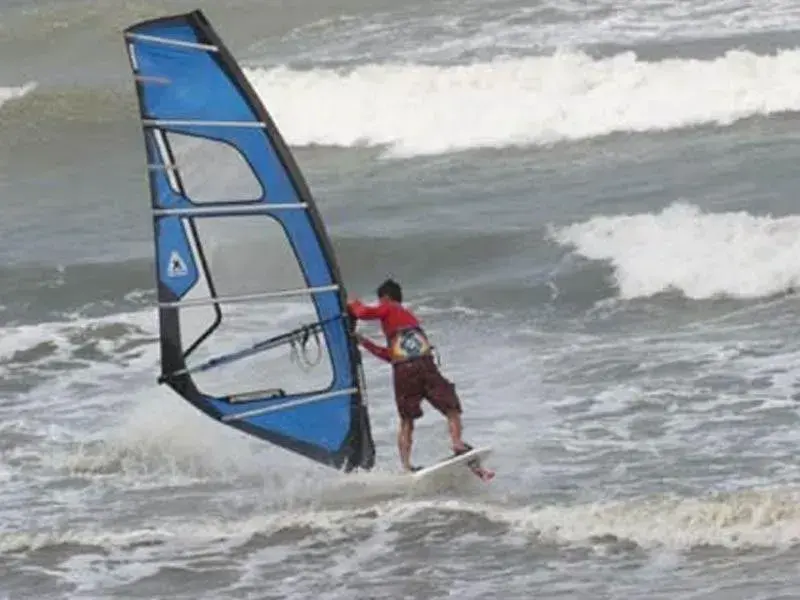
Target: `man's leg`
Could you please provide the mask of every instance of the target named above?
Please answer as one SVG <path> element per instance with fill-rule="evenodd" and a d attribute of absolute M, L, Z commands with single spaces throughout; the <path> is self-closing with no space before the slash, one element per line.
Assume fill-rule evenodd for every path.
<path fill-rule="evenodd" d="M 461 404 L 453 384 L 442 375 L 434 363 L 431 361 L 427 363 L 426 382 L 426 394 L 429 400 L 446 418 L 453 451 L 458 455 L 472 449 L 462 440 Z M 486 482 L 494 476 L 494 471 L 483 468 L 477 458 L 468 463 L 472 472 Z"/>
<path fill-rule="evenodd" d="M 460 414 L 459 410 L 451 409 L 446 412 L 451 441 L 453 450 L 455 454 L 461 454 L 473 448 L 462 441 L 461 434 L 462 428 Z M 468 465 L 474 474 L 484 481 L 490 481 L 496 474 L 492 471 L 483 467 L 478 459 L 473 459 L 468 462 Z"/>
<path fill-rule="evenodd" d="M 396 406 L 400 420 L 398 432 L 398 446 L 402 467 L 406 471 L 412 471 L 411 458 L 411 452 L 414 420 L 422 416 L 421 404 L 422 398 L 422 388 L 420 378 L 412 362 L 393 365 L 393 380 Z"/>
<path fill-rule="evenodd" d="M 406 471 L 412 471 L 410 459 L 413 440 L 413 430 L 414 424 L 412 419 L 404 418 L 401 417 L 398 433 L 398 446 L 402 467 Z"/>
<path fill-rule="evenodd" d="M 425 395 L 429 402 L 447 419 L 450 441 L 454 453 L 461 453 L 468 449 L 462 438 L 461 405 L 453 383 L 443 376 L 432 359 L 428 359 L 420 363 L 424 373 L 425 389 Z"/>
<path fill-rule="evenodd" d="M 454 452 L 458 452 L 463 451 L 466 447 L 462 439 L 462 426 L 460 413 L 457 409 L 451 408 L 445 414 L 447 421 L 452 448 Z"/>

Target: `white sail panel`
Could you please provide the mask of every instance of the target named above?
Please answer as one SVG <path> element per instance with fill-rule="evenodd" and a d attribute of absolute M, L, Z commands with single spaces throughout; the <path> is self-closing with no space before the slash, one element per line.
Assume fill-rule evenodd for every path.
<path fill-rule="evenodd" d="M 246 159 L 235 146 L 219 141 L 171 132 L 166 132 L 165 137 L 172 153 L 172 159 L 180 178 L 186 196 L 194 203 L 210 203 L 239 202 L 260 199 L 263 195 L 262 187 Z"/>
<path fill-rule="evenodd" d="M 267 389 L 280 389 L 288 396 L 326 390 L 332 385 L 333 365 L 323 332 L 311 333 L 304 345 L 299 341 L 288 343 L 193 374 L 194 382 L 202 392 L 214 396 L 226 396 L 251 393 Z M 315 322 L 315 313 L 309 297 L 302 302 L 253 301 L 221 306 L 224 317 L 220 324 L 190 357 L 186 364 L 190 369 L 216 357 L 229 355 L 262 341 Z M 180 310 L 181 318 L 196 309 L 188 306 Z"/>
<path fill-rule="evenodd" d="M 194 218 L 195 224 L 212 279 L 215 292 L 218 297 L 238 296 L 248 294 L 271 293 L 294 290 L 304 290 L 308 287 L 294 250 L 281 224 L 273 216 L 264 214 L 210 218 Z"/>

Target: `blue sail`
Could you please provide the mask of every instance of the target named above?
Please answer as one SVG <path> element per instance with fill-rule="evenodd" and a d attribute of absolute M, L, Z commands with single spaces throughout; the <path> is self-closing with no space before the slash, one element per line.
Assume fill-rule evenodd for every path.
<path fill-rule="evenodd" d="M 158 291 L 162 373 L 159 379 L 210 417 L 319 462 L 345 471 L 372 468 L 375 454 L 365 399 L 364 380 L 352 325 L 346 314 L 345 292 L 334 254 L 316 205 L 294 159 L 271 118 L 237 64 L 201 11 L 138 23 L 124 32 L 136 86 L 147 159 L 153 218 Z M 254 331 L 260 322 L 266 332 Z"/>

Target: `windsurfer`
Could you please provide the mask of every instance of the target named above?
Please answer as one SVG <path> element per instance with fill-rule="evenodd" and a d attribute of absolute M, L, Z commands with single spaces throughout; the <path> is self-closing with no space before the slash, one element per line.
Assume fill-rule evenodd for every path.
<path fill-rule="evenodd" d="M 370 306 L 355 298 L 348 300 L 348 311 L 355 320 L 379 320 L 389 346 L 384 347 L 359 334 L 357 336 L 360 344 L 377 358 L 392 364 L 395 399 L 400 420 L 398 435 L 398 448 L 403 469 L 407 471 L 415 470 L 411 463 L 414 421 L 422 416 L 421 402 L 424 398 L 447 419 L 452 448 L 455 454 L 462 454 L 472 448 L 462 440 L 461 404 L 453 383 L 443 376 L 434 360 L 432 347 L 417 318 L 402 303 L 403 297 L 401 285 L 392 279 L 387 279 L 377 288 L 378 304 Z"/>

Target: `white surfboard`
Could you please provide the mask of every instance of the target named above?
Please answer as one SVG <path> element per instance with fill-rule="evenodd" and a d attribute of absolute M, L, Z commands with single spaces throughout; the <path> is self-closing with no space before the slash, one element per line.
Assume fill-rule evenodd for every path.
<path fill-rule="evenodd" d="M 461 473 L 470 473 L 470 462 L 477 460 L 480 466 L 480 461 L 491 455 L 492 447 L 487 446 L 485 447 L 475 448 L 463 454 L 449 457 L 431 465 L 414 472 L 410 475 L 416 480 L 427 480 L 442 477 L 447 477 Z"/>

